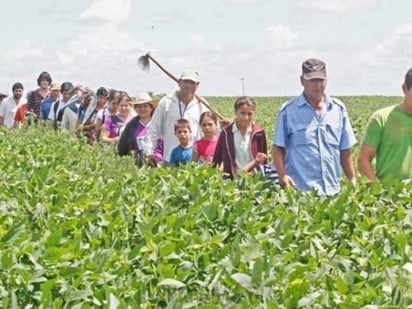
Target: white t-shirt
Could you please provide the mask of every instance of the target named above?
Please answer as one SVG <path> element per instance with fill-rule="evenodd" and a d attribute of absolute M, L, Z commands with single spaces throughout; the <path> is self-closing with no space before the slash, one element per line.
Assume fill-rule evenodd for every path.
<path fill-rule="evenodd" d="M 21 98 L 18 103 L 15 100 L 13 96 L 11 96 L 4 99 L 3 100 L 0 105 L 0 116 L 3 117 L 3 124 L 5 127 L 12 128 L 14 124 L 14 117 L 18 106 L 27 103 L 27 101 L 25 97 Z"/>

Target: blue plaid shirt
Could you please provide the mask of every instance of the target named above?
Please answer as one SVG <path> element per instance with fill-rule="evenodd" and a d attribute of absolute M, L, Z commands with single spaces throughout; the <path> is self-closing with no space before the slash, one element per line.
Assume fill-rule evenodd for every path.
<path fill-rule="evenodd" d="M 318 116 L 303 94 L 298 96 L 285 103 L 280 107 L 273 139 L 273 145 L 284 148 L 286 152 L 285 162 L 286 172 L 294 181 L 300 190 L 308 191 L 314 188 L 320 194 L 332 195 L 340 191 L 340 151 L 349 149 L 357 142 L 344 104 L 337 99 L 325 96 L 325 110 Z"/>

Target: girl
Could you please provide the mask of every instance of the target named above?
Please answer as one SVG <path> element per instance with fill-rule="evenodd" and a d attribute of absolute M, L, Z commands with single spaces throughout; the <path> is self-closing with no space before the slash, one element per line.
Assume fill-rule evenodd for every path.
<path fill-rule="evenodd" d="M 140 168 L 143 164 L 145 153 L 143 152 L 148 152 L 146 142 L 147 128 L 150 123 L 155 107 L 155 103 L 148 93 L 142 93 L 137 95 L 135 101 L 132 102 L 134 109 L 137 114 L 126 126 L 120 138 L 120 141 L 118 145 L 118 152 L 120 156 L 128 155 L 132 149 L 135 154 L 136 163 Z M 163 140 L 159 139 L 154 153 L 157 162 L 162 161 L 163 147 Z"/>
<path fill-rule="evenodd" d="M 101 139 L 102 126 L 103 128 L 105 121 L 105 119 L 111 115 L 115 115 L 117 112 L 117 105 L 116 103 L 120 96 L 121 92 L 114 89 L 112 89 L 109 91 L 107 103 L 105 103 L 104 107 L 97 112 L 95 121 L 96 129 L 96 135 L 97 141 Z"/>
<path fill-rule="evenodd" d="M 235 121 L 227 127 L 223 128 L 218 140 L 213 159 L 213 164 L 220 167 L 226 175 L 232 178 L 237 175 L 243 172 L 250 172 L 251 169 L 261 164 L 267 164 L 267 143 L 264 129 L 260 126 L 253 123 L 253 118 L 255 114 L 256 104 L 252 97 L 242 96 L 237 99 L 234 105 L 235 117 Z"/>
<path fill-rule="evenodd" d="M 193 146 L 193 150 L 192 161 L 200 163 L 211 164 L 213 160 L 213 155 L 214 155 L 217 143 L 217 138 L 216 134 L 217 126 L 217 118 L 216 114 L 210 111 L 206 111 L 201 114 L 199 122 L 203 133 L 203 137 L 195 142 Z"/>
<path fill-rule="evenodd" d="M 108 117 L 105 118 L 105 122 L 102 128 L 102 142 L 110 144 L 115 144 L 119 143 L 122 127 L 131 119 L 132 115 L 131 103 L 131 99 L 126 92 L 121 92 L 121 93 L 117 101 L 113 101 L 110 107 L 112 114 Z"/>

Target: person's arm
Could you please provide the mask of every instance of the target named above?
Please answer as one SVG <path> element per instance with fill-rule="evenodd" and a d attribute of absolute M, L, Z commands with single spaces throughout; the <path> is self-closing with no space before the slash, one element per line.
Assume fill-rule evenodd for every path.
<path fill-rule="evenodd" d="M 286 174 L 285 162 L 285 158 L 286 152 L 284 148 L 279 146 L 273 145 L 272 150 L 272 155 L 273 161 L 277 171 L 279 178 L 279 182 L 280 184 L 283 188 L 290 187 L 296 188 L 296 185 L 294 181 L 291 177 Z"/>
<path fill-rule="evenodd" d="M 280 112 L 279 112 L 275 126 L 274 135 L 272 143 L 272 159 L 278 173 L 279 179 L 279 183 L 282 188 L 291 187 L 296 188 L 296 184 L 292 178 L 286 173 L 286 166 L 285 162 L 286 150 L 286 146 L 288 142 L 288 137 L 287 126 L 286 113 L 285 109 L 281 108 Z"/>
<path fill-rule="evenodd" d="M 193 145 L 192 161 L 193 162 L 197 163 L 199 159 L 198 146 L 198 142 L 196 141 Z"/>
<path fill-rule="evenodd" d="M 4 100 L 0 102 L 0 126 L 3 126 L 4 124 L 5 108 L 5 98 Z"/>
<path fill-rule="evenodd" d="M 365 143 L 363 143 L 360 150 L 358 158 L 358 166 L 361 173 L 367 178 L 369 182 L 375 182 L 377 179 L 376 174 L 372 165 L 372 161 L 376 154 L 376 148 L 373 147 Z"/>
<path fill-rule="evenodd" d="M 354 185 L 356 185 L 356 175 L 354 166 L 353 161 L 351 149 L 347 149 L 345 150 L 341 150 L 340 153 L 340 162 L 344 172 L 348 180 Z"/>
<path fill-rule="evenodd" d="M 239 172 L 239 174 L 253 173 L 254 168 L 260 165 L 265 163 L 267 159 L 267 155 L 264 153 L 259 152 L 258 154 L 257 152 L 256 158 L 253 159 L 244 166 L 242 168 Z"/>

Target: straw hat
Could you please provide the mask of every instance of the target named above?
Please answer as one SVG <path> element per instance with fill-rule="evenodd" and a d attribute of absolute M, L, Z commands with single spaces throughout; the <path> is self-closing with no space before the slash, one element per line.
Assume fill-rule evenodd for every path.
<path fill-rule="evenodd" d="M 153 109 L 155 107 L 155 103 L 153 98 L 147 93 L 140 93 L 135 96 L 135 97 L 131 102 L 134 106 L 148 103 L 148 104 L 152 105 Z"/>

